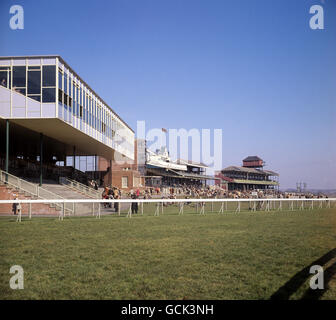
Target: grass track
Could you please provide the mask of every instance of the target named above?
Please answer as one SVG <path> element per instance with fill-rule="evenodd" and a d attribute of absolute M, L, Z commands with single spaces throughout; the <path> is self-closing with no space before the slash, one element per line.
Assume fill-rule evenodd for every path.
<path fill-rule="evenodd" d="M 123 216 L 103 216 L 100 220 L 92 217 L 65 218 L 63 222 L 55 218 L 24 218 L 22 223 L 16 223 L 13 217 L 0 217 L 0 299 L 267 299 L 304 267 L 336 247 L 336 209 L 293 211 L 250 212 L 198 215 L 192 207 L 182 216 L 176 215 L 177 207 L 164 208 L 165 214 L 158 217 L 151 215 L 155 207 L 145 207 L 145 216 L 137 215 L 128 220 Z M 25 273 L 25 290 L 10 290 L 9 285 L 9 267 L 16 264 L 23 266 Z M 298 299 L 309 289 L 309 274 L 301 287 L 291 295 L 291 299 Z M 336 299 L 335 277 L 330 283 L 330 289 L 323 294 L 322 299 Z"/>

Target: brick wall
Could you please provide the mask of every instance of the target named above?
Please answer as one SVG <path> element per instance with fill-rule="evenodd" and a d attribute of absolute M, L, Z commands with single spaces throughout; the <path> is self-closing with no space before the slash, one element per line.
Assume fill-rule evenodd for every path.
<path fill-rule="evenodd" d="M 3 200 L 14 200 L 16 196 L 21 200 L 30 199 L 32 198 L 24 195 L 25 194 L 19 193 L 15 190 L 4 185 L 0 185 L 0 199 Z M 32 204 L 32 215 L 36 214 L 57 215 L 59 214 L 59 211 L 58 211 L 53 208 L 49 208 L 51 207 L 47 204 Z M 12 204 L 0 204 L 0 214 L 12 214 Z M 28 214 L 29 212 L 29 204 L 22 204 L 22 214 Z"/>

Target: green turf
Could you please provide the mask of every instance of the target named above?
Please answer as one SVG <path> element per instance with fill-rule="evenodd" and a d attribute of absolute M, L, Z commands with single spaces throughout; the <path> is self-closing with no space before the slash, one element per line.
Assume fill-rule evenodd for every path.
<path fill-rule="evenodd" d="M 327 209 L 295 211 L 248 212 L 217 214 L 208 204 L 206 216 L 197 214 L 195 208 L 186 208 L 184 216 L 177 215 L 177 206 L 164 208 L 164 215 L 153 216 L 154 206 L 146 206 L 144 215 L 137 214 L 130 219 L 123 216 L 102 216 L 101 220 L 93 217 L 66 217 L 63 222 L 55 218 L 23 218 L 22 223 L 16 223 L 13 217 L 0 217 L 0 299 L 267 299 L 302 269 L 335 247 L 336 239 L 336 209 Z M 13 290 L 9 288 L 9 268 L 13 265 L 21 265 L 24 269 L 24 290 Z M 309 273 L 305 282 L 291 295 L 291 299 L 300 299 L 309 287 Z M 323 294 L 322 299 L 336 299 L 335 281 L 330 281 L 330 289 Z"/>

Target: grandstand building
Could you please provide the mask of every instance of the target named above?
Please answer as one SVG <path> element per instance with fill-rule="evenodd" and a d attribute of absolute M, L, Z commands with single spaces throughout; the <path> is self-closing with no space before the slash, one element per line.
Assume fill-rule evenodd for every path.
<path fill-rule="evenodd" d="M 146 186 L 160 187 L 164 186 L 205 186 L 208 180 L 214 180 L 214 177 L 206 175 L 207 166 L 202 163 L 197 163 L 192 161 L 180 159 L 173 161 L 170 158 L 166 147 L 163 147 L 155 152 L 146 149 L 145 176 Z"/>
<path fill-rule="evenodd" d="M 134 160 L 134 132 L 126 123 L 59 55 L 47 56 L 0 57 L 0 131 L 2 140 L 0 146 L 0 167 L 4 170 L 22 177 L 36 175 L 42 185 L 44 178 L 57 180 L 59 176 L 83 176 L 82 172 L 76 168 L 76 156 L 100 156 L 110 162 L 117 156 Z M 72 168 L 66 165 L 66 157 L 73 157 Z M 64 167 L 55 165 L 63 162 Z M 95 61 L 86 61 L 91 64 Z"/>
<path fill-rule="evenodd" d="M 275 172 L 268 170 L 263 169 L 265 162 L 257 156 L 249 156 L 243 160 L 243 166 L 230 166 L 218 172 L 216 172 L 215 177 L 216 177 L 215 184 L 220 186 L 230 191 L 235 190 L 244 191 L 262 189 L 262 190 L 269 189 L 279 189 L 279 179 L 278 181 L 279 174 Z"/>

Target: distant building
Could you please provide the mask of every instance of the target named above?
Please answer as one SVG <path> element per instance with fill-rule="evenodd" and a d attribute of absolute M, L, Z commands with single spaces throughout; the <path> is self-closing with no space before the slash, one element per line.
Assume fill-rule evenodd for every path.
<path fill-rule="evenodd" d="M 215 184 L 221 186 L 229 191 L 234 190 L 244 191 L 248 190 L 265 189 L 274 189 L 279 188 L 278 173 L 268 170 L 263 169 L 265 163 L 262 159 L 257 156 L 249 156 L 243 160 L 243 166 L 230 166 L 221 170 L 221 171 L 216 172 L 215 177 L 216 177 Z"/>
<path fill-rule="evenodd" d="M 146 155 L 145 174 L 146 186 L 152 186 L 156 187 L 167 186 L 205 186 L 208 180 L 214 180 L 214 177 L 206 175 L 206 170 L 208 167 L 202 163 L 197 163 L 192 161 L 180 159 L 173 161 L 170 159 L 168 151 L 166 147 L 163 147 L 155 152 L 146 149 Z"/>

